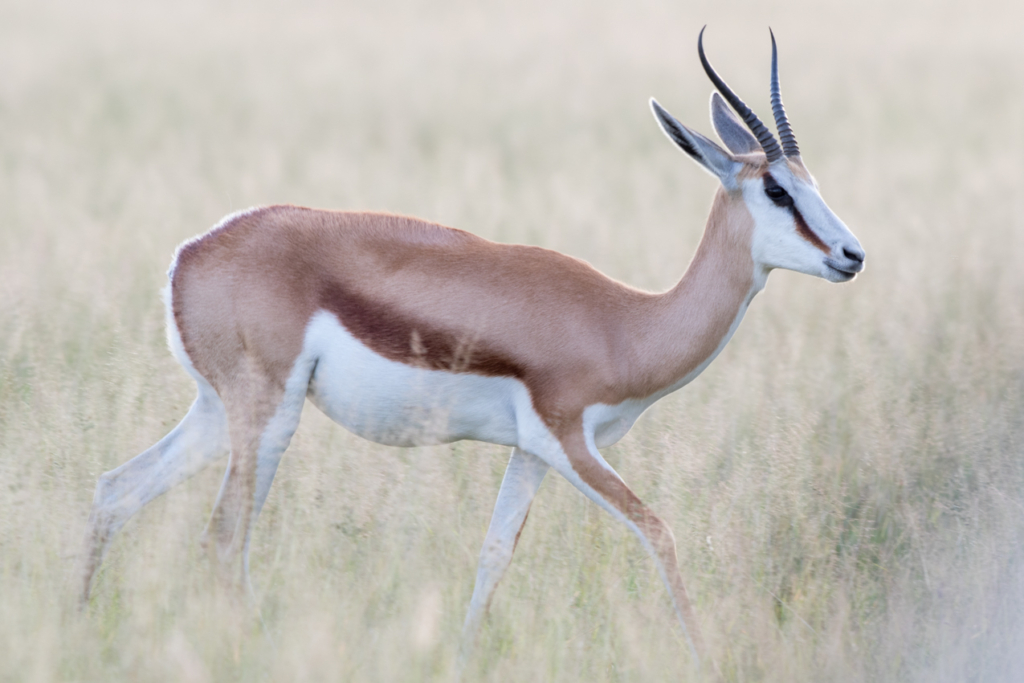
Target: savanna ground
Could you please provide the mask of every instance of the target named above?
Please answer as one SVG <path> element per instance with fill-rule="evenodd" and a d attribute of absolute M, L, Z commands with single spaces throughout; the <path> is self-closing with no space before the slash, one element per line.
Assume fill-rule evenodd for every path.
<path fill-rule="evenodd" d="M 475 442 L 400 451 L 360 441 L 308 407 L 255 532 L 251 565 L 264 625 L 236 628 L 198 543 L 223 472 L 214 466 L 146 508 L 116 539 L 86 610 L 75 609 L 73 573 L 96 477 L 154 443 L 182 417 L 195 387 L 166 350 L 159 293 L 174 246 L 234 210 L 271 202 L 410 213 L 500 240 L 537 244 L 571 253 L 638 287 L 666 289 L 681 275 L 699 239 L 715 182 L 669 144 L 647 110 L 653 94 L 683 121 L 707 133 L 708 84 L 695 57 L 695 36 L 706 22 L 709 56 L 742 97 L 768 119 L 769 23 L 780 40 L 784 94 L 804 154 L 827 200 L 864 243 L 869 268 L 851 285 L 835 286 L 790 273 L 774 273 L 729 347 L 695 383 L 654 407 L 606 457 L 675 529 L 683 571 L 714 660 L 728 681 L 1014 681 L 1024 675 L 1024 174 L 1024 14 L 1015 2 L 803 3 L 508 2 L 243 3 L 6 2 L 0 17 L 0 681 L 450 680 L 480 546 L 508 452 Z M 634 537 L 552 474 L 538 496 L 513 565 L 498 591 L 467 678 L 483 680 L 673 681 L 690 676 L 688 654 L 657 573 Z"/>

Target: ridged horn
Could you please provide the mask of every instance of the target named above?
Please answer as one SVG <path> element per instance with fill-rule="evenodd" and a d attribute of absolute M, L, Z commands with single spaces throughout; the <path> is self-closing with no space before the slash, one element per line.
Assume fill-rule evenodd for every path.
<path fill-rule="evenodd" d="M 769 164 L 783 157 L 783 153 L 771 132 L 742 100 L 736 95 L 715 71 L 707 59 L 703 50 L 702 39 L 706 25 L 700 32 L 698 40 L 698 51 L 700 60 L 706 73 L 716 88 L 754 134 L 765 153 Z"/>
<path fill-rule="evenodd" d="M 776 126 L 784 153 L 786 157 L 800 157 L 800 151 L 784 108 L 779 81 L 777 51 L 776 43 L 773 33 L 770 28 L 772 47 L 771 80 L 771 103 Z"/>

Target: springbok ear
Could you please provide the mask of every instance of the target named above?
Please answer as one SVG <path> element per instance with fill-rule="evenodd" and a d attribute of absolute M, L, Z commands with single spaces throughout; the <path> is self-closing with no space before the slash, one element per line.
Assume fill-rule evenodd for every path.
<path fill-rule="evenodd" d="M 736 116 L 721 96 L 717 92 L 713 92 L 710 103 L 712 124 L 716 132 L 727 148 L 734 154 L 746 154 L 763 151 L 757 140 L 752 134 Z"/>
<path fill-rule="evenodd" d="M 665 110 L 655 99 L 651 98 L 650 103 L 655 116 L 666 135 L 687 154 L 709 172 L 718 178 L 728 188 L 733 187 L 736 173 L 740 165 L 729 152 L 725 151 L 714 142 L 697 132 L 686 127 Z"/>

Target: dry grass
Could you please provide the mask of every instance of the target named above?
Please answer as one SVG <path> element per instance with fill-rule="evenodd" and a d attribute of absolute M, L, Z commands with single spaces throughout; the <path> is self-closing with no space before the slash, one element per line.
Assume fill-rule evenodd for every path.
<path fill-rule="evenodd" d="M 427 217 L 499 240 L 535 243 L 572 253 L 635 285 L 664 289 L 680 275 L 699 237 L 714 183 L 663 140 L 645 106 L 653 93 L 682 120 L 707 132 L 707 83 L 694 57 L 696 31 L 707 21 L 710 56 L 743 97 L 767 113 L 768 23 L 780 38 L 786 101 L 806 156 L 828 199 L 868 249 L 868 271 L 852 285 L 837 287 L 788 273 L 774 274 L 727 351 L 695 384 L 654 408 L 607 457 L 676 529 L 683 569 L 717 664 L 729 681 L 1012 681 L 1024 670 L 1024 285 L 1023 11 L 1013 2 L 751 4 L 610 2 L 480 4 L 455 2 L 324 3 L 3 3 L 0 15 L 0 681 L 420 680 L 449 678 L 478 553 L 507 452 L 481 443 L 398 451 L 359 441 L 308 408 L 255 533 L 253 565 L 265 626 L 239 630 L 228 618 L 197 543 L 222 473 L 214 467 L 151 505 L 117 538 L 87 610 L 74 610 L 70 577 L 96 477 L 156 441 L 186 412 L 194 387 L 165 350 L 159 293 L 173 246 L 233 210 L 276 200 L 324 207 L 384 209 Z M 513 566 L 496 596 L 470 676 L 482 680 L 678 681 L 688 659 L 659 579 L 636 541 L 554 475 L 542 488 Z"/>

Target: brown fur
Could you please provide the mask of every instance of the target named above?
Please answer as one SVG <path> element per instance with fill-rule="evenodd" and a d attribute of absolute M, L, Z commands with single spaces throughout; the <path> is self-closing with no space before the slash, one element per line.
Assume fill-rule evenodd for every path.
<path fill-rule="evenodd" d="M 493 243 L 471 234 L 415 219 L 390 215 L 317 211 L 289 206 L 270 207 L 244 215 L 182 248 L 172 280 L 173 311 L 186 350 L 195 367 L 221 393 L 234 381 L 243 360 L 263 370 L 277 388 L 282 387 L 302 346 L 305 325 L 317 309 L 331 310 L 352 334 L 386 358 L 437 369 L 519 377 L 527 385 L 539 414 L 551 428 L 576 418 L 587 405 L 649 396 L 689 373 L 716 349 L 750 289 L 753 266 L 749 251 L 752 222 L 741 200 L 718 192 L 705 235 L 687 273 L 675 288 L 663 294 L 646 293 L 612 280 L 580 260 L 537 247 Z"/>
<path fill-rule="evenodd" d="M 769 165 L 765 156 L 762 152 L 758 152 L 749 154 L 737 155 L 734 157 L 743 163 L 743 165 L 737 174 L 736 178 L 740 181 L 748 179 L 760 178 L 768 169 Z"/>
<path fill-rule="evenodd" d="M 799 178 L 804 181 L 809 183 L 813 182 L 812 176 L 804 164 L 801 157 L 797 156 L 798 157 L 787 157 L 786 162 L 791 171 Z"/>
<path fill-rule="evenodd" d="M 306 324 L 318 310 L 330 310 L 352 335 L 385 358 L 421 367 L 518 378 L 528 388 L 535 409 L 562 445 L 570 464 L 582 481 L 633 523 L 655 552 L 673 599 L 699 652 L 702 642 L 679 571 L 673 534 L 615 474 L 604 467 L 587 444 L 581 421 L 586 406 L 650 397 L 690 374 L 716 351 L 752 291 L 753 265 L 751 246 L 753 220 L 740 196 L 718 190 L 703 238 L 684 276 L 674 288 L 662 294 L 646 293 L 610 279 L 580 260 L 537 247 L 493 243 L 470 234 L 423 221 L 393 215 L 318 211 L 290 206 L 273 206 L 241 215 L 180 249 L 172 277 L 172 310 L 185 350 L 197 371 L 215 388 L 227 408 L 231 445 L 229 472 L 210 525 L 223 568 L 238 556 L 251 528 L 257 452 L 260 434 L 282 397 L 286 380 L 302 348 Z"/>
<path fill-rule="evenodd" d="M 416 315 L 401 315 L 392 305 L 371 300 L 337 282 L 331 282 L 323 287 L 319 299 L 322 307 L 334 313 L 337 317 L 354 336 L 363 340 L 372 340 L 371 347 L 385 357 L 396 361 L 418 365 L 428 369 L 522 378 L 526 372 L 509 358 L 487 349 L 474 349 L 471 340 L 460 339 L 448 330 L 440 328 Z"/>

